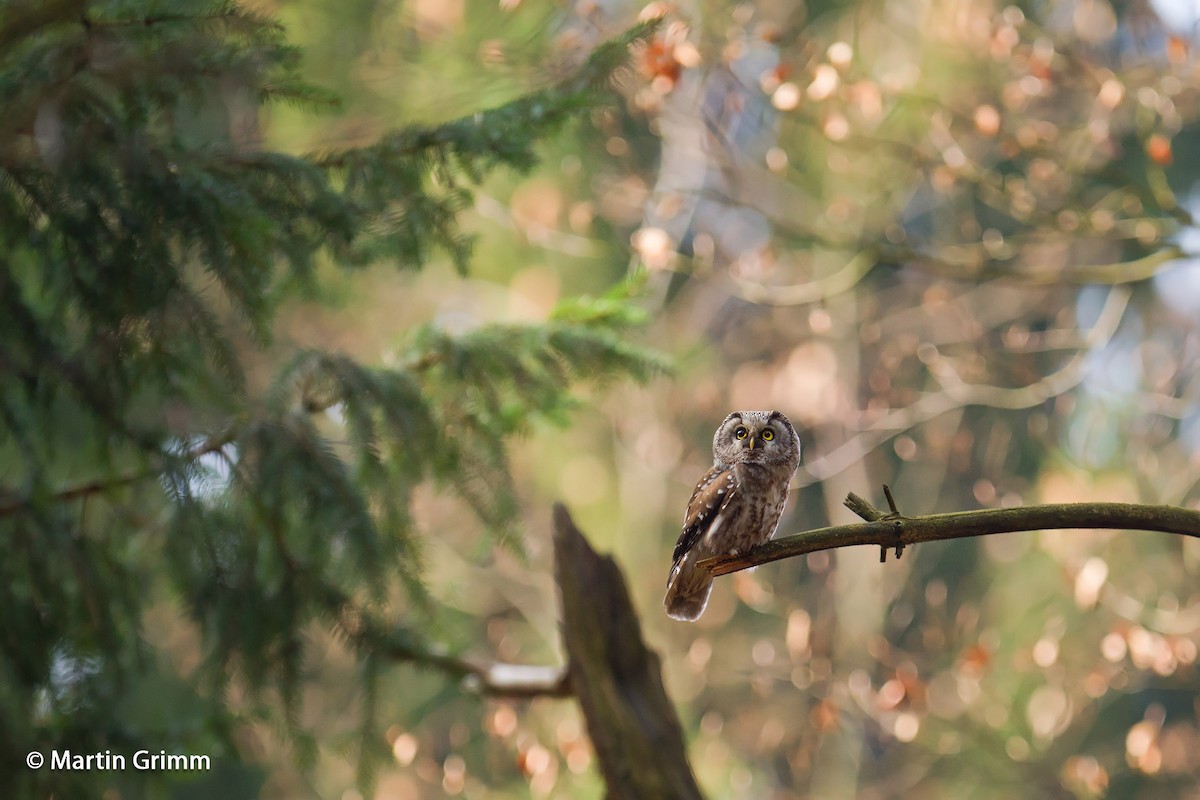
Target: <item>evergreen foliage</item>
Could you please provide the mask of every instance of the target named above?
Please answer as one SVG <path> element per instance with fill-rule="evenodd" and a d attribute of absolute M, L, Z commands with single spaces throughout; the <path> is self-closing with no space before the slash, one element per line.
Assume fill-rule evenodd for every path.
<path fill-rule="evenodd" d="M 491 325 L 458 336 L 430 327 L 412 333 L 402 357 L 391 367 L 368 366 L 336 353 L 300 351 L 264 393 L 249 388 L 243 350 L 267 343 L 278 303 L 324 259 L 346 267 L 384 260 L 417 268 L 440 248 L 465 270 L 470 245 L 455 220 L 470 198 L 468 186 L 494 169 L 532 166 L 537 143 L 589 104 L 638 31 L 601 47 L 570 81 L 453 123 L 395 131 L 370 146 L 310 156 L 268 152 L 228 134 L 229 108 L 272 101 L 322 105 L 335 101 L 299 78 L 298 59 L 279 26 L 229 3 L 188 0 L 16 0 L 0 10 L 0 520 L 0 764 L 2 795 L 88 797 L 103 790 L 99 774 L 13 769 L 32 750 L 205 752 L 226 765 L 234 760 L 230 737 L 237 714 L 265 715 L 304 741 L 296 715 L 304 668 L 305 629 L 316 623 L 339 632 L 361 658 L 366 735 L 380 638 L 403 633 L 419 647 L 432 603 L 423 588 L 420 537 L 407 510 L 413 489 L 429 480 L 466 501 L 497 540 L 515 548 L 516 497 L 506 469 L 505 440 L 537 417 L 561 421 L 571 384 L 587 379 L 649 375 L 663 365 L 627 340 L 635 319 L 627 286 L 601 299 L 573 301 L 542 326 Z M 142 642 L 143 613 L 156 601 L 178 605 L 198 630 L 208 660 L 193 674 L 180 676 Z M 108 776 L 125 791 L 144 792 L 170 777 L 129 771 Z M 141 701 L 149 684 L 173 698 L 170 715 Z M 257 701 L 234 708 L 223 699 L 246 688 Z M 226 771 L 212 787 L 255 781 Z"/>

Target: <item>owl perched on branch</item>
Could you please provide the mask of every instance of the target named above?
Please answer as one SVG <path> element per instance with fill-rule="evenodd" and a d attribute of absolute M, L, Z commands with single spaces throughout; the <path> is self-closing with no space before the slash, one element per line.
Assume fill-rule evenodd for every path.
<path fill-rule="evenodd" d="M 712 578 L 706 570 L 695 566 L 700 560 L 719 555 L 740 553 L 769 540 L 775 531 L 787 500 L 789 483 L 800 465 L 801 446 L 798 437 L 788 418 L 778 411 L 741 411 L 732 413 L 718 427 L 713 440 L 714 464 L 697 485 L 688 504 L 681 534 L 676 544 L 664 602 L 668 615 L 679 620 L 694 621 L 704 612 L 712 587 Z"/>

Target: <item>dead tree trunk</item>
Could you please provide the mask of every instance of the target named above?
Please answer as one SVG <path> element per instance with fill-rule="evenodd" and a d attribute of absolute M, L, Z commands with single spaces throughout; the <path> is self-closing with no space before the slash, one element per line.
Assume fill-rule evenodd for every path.
<path fill-rule="evenodd" d="M 659 658 L 643 644 L 639 622 L 620 570 L 610 557 L 597 555 L 560 504 L 554 510 L 555 571 L 562 605 L 562 635 L 568 657 L 569 683 L 580 704 L 606 785 L 608 800 L 702 800 L 702 796 L 688 762 L 682 727 L 662 683 Z"/>

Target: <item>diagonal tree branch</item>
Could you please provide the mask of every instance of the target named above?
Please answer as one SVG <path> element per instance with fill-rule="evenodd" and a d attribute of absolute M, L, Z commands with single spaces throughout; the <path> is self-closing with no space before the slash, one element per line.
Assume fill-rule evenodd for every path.
<path fill-rule="evenodd" d="M 522 665 L 497 662 L 481 662 L 429 648 L 418 647 L 406 637 L 396 636 L 388 639 L 379 645 L 379 651 L 390 659 L 436 670 L 461 682 L 464 689 L 491 697 L 516 698 L 551 697 L 571 697 L 573 693 L 567 668 L 563 666 Z"/>
<path fill-rule="evenodd" d="M 844 503 L 867 522 L 810 530 L 770 541 L 743 554 L 707 559 L 699 563 L 717 577 L 761 564 L 818 551 L 857 545 L 872 545 L 899 549 L 917 543 L 1023 531 L 1084 528 L 1158 531 L 1200 538 L 1200 511 L 1170 506 L 1104 502 L 1054 504 L 957 512 L 914 517 L 881 511 L 851 492 Z"/>

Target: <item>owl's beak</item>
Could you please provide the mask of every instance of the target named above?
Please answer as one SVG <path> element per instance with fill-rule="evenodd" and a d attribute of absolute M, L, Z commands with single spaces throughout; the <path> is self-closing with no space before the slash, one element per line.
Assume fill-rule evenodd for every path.
<path fill-rule="evenodd" d="M 753 450 L 755 445 L 755 439 L 751 436 L 749 439 L 749 446 L 750 450 Z"/>

